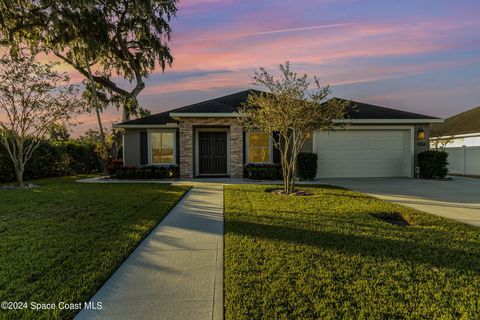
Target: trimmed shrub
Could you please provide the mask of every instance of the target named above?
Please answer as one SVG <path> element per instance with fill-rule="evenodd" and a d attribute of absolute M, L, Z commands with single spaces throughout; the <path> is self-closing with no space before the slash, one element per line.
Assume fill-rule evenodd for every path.
<path fill-rule="evenodd" d="M 142 168 L 137 168 L 136 170 L 135 168 L 134 177 L 136 179 L 144 179 L 144 169 Z"/>
<path fill-rule="evenodd" d="M 137 178 L 135 177 L 136 169 L 137 168 L 131 167 L 127 167 L 125 170 L 124 178 L 127 179 L 132 179 Z"/>
<path fill-rule="evenodd" d="M 166 169 L 164 167 L 160 167 L 153 171 L 153 178 L 156 179 L 165 179 L 166 177 Z"/>
<path fill-rule="evenodd" d="M 143 178 L 146 179 L 152 179 L 153 177 L 153 173 L 152 169 L 148 168 L 144 168 L 143 173 Z"/>
<path fill-rule="evenodd" d="M 315 178 L 317 171 L 317 154 L 313 153 L 300 153 L 298 154 L 297 163 L 297 173 L 298 177 L 302 180 L 312 180 Z"/>
<path fill-rule="evenodd" d="M 448 153 L 444 151 L 435 151 L 427 151 L 421 152 L 418 156 L 418 162 L 420 170 L 420 177 L 426 179 L 444 179 L 448 173 Z"/>
<path fill-rule="evenodd" d="M 113 177 L 117 179 L 125 179 L 125 176 L 126 170 L 123 169 L 123 168 L 119 168 L 115 170 L 113 174 Z"/>
<path fill-rule="evenodd" d="M 177 166 L 171 165 L 168 169 L 167 174 L 167 178 L 179 178 L 179 167 Z"/>
<path fill-rule="evenodd" d="M 256 180 L 278 180 L 282 179 L 282 172 L 280 164 L 246 164 L 244 171 L 244 177 L 249 179 Z"/>
<path fill-rule="evenodd" d="M 173 165 L 168 167 L 149 166 L 139 167 L 122 167 L 112 168 L 113 172 L 112 176 L 117 179 L 166 179 L 179 178 L 179 170 L 178 166 Z"/>
<path fill-rule="evenodd" d="M 111 160 L 108 165 L 107 167 L 107 171 L 109 175 L 114 175 L 117 169 L 123 167 L 123 160 Z"/>

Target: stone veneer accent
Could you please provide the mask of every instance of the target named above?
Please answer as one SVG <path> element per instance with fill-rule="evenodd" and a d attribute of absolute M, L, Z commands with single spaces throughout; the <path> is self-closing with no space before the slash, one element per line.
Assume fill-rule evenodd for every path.
<path fill-rule="evenodd" d="M 243 178 L 243 128 L 237 121 L 235 118 L 200 117 L 196 118 L 182 118 L 179 120 L 180 152 L 180 178 L 194 178 L 194 159 L 193 155 L 194 151 L 194 129 L 197 127 L 203 127 L 228 126 L 230 130 L 230 174 L 232 178 Z"/>

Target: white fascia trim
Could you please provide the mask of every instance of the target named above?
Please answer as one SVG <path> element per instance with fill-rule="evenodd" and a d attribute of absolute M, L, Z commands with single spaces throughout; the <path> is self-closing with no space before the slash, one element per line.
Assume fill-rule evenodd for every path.
<path fill-rule="evenodd" d="M 179 125 L 175 123 L 171 123 L 173 124 L 153 124 L 147 125 L 143 124 L 135 125 L 130 125 L 124 124 L 126 125 L 118 124 L 113 124 L 113 128 L 135 129 L 143 129 L 156 128 L 160 129 L 165 128 L 165 129 L 174 128 L 179 128 Z"/>
<path fill-rule="evenodd" d="M 338 131 L 345 130 L 413 130 L 413 126 L 411 125 L 364 125 L 360 126 L 352 125 L 345 125 L 347 126 L 339 127 L 335 127 L 331 130 L 317 130 L 315 131 L 322 132 Z"/>
<path fill-rule="evenodd" d="M 442 119 L 341 119 L 335 121 L 339 123 L 356 124 L 408 124 L 412 124 L 419 123 L 417 124 L 432 123 L 442 123 L 445 121 Z"/>
<path fill-rule="evenodd" d="M 474 137 L 480 137 L 480 132 L 476 133 L 465 134 L 453 135 L 449 135 L 436 137 L 432 137 L 430 138 L 431 140 L 440 139 L 453 139 L 457 138 Z"/>
<path fill-rule="evenodd" d="M 168 115 L 173 119 L 185 117 L 237 117 L 240 115 L 237 113 L 177 113 L 173 112 Z"/>

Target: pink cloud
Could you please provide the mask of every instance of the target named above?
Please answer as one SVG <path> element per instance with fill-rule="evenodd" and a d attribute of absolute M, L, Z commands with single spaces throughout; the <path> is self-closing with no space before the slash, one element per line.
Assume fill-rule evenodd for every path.
<path fill-rule="evenodd" d="M 96 117 L 96 115 L 92 113 L 93 114 L 85 114 L 78 116 L 75 120 L 75 124 L 68 127 L 71 131 L 73 136 L 76 137 L 82 134 L 89 129 L 98 129 L 98 123 Z M 115 108 L 110 108 L 106 110 L 101 114 L 102 124 L 106 130 L 110 130 L 113 123 L 117 122 L 121 119 L 121 115 Z"/>
<path fill-rule="evenodd" d="M 146 95 L 152 95 L 193 90 L 202 91 L 221 88 L 240 87 L 248 88 L 249 86 L 250 78 L 247 71 L 243 70 L 243 71 L 225 74 L 215 74 L 204 77 L 191 77 L 169 83 L 155 84 L 145 87 L 143 94 Z"/>
<path fill-rule="evenodd" d="M 332 32 L 324 32 L 312 37 L 312 32 L 307 32 L 296 34 L 290 33 L 274 37 L 249 39 L 230 39 L 226 38 L 205 40 L 199 43 L 195 42 L 172 43 L 172 47 L 176 57 L 173 71 L 183 71 L 195 68 L 200 68 L 205 70 L 219 68 L 234 70 L 249 67 L 256 68 L 262 65 L 270 65 L 289 60 L 299 63 L 325 63 L 330 61 L 363 57 L 377 57 L 411 55 L 435 51 L 444 48 L 444 44 L 430 41 L 429 34 L 420 34 L 400 26 L 364 24 L 354 24 Z"/>

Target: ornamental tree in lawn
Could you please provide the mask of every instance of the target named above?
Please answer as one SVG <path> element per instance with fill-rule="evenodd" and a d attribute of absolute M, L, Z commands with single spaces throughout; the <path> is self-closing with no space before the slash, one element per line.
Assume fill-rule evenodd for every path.
<path fill-rule="evenodd" d="M 4 146 L 14 166 L 18 187 L 24 187 L 23 176 L 25 165 L 42 142 L 61 124 L 67 123 L 72 116 L 83 111 L 85 107 L 84 101 L 76 88 L 68 84 L 69 78 L 64 74 L 60 74 L 54 69 L 55 64 L 51 63 L 43 64 L 36 62 L 34 57 L 20 53 L 12 57 L 4 56 L 0 58 L 0 141 Z"/>
<path fill-rule="evenodd" d="M 307 74 L 301 75 L 291 71 L 289 61 L 279 66 L 280 73 L 278 77 L 271 74 L 264 68 L 257 70 L 252 77 L 253 84 L 267 90 L 269 92 L 251 93 L 241 108 L 239 118 L 243 126 L 248 130 L 259 130 L 269 134 L 274 146 L 280 153 L 284 184 L 284 193 L 289 194 L 295 190 L 295 178 L 297 157 L 305 143 L 315 130 L 329 130 L 341 124 L 337 121 L 344 118 L 347 102 L 341 102 L 335 99 L 326 100 L 330 93 L 329 86 L 321 87 L 317 78 L 313 77 L 311 82 Z"/>

